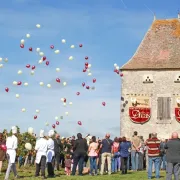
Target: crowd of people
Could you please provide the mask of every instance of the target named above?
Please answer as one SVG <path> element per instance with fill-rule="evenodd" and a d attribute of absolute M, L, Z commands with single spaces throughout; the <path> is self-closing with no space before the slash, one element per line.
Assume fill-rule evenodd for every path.
<path fill-rule="evenodd" d="M 176 132 L 173 133 L 171 139 L 167 140 L 163 139 L 158 139 L 156 133 L 149 134 L 149 138 L 145 141 L 135 130 L 133 137 L 129 139 L 125 137 L 119 138 L 117 137 L 113 140 L 110 139 L 110 134 L 106 134 L 104 139 L 100 140 L 93 136 L 87 135 L 84 139 L 81 133 L 77 133 L 77 139 L 73 136 L 69 138 L 60 137 L 60 135 L 52 130 L 51 129 L 46 137 L 43 130 L 40 131 L 39 138 L 37 138 L 34 149 L 30 150 L 28 154 L 24 159 L 22 164 L 22 157 L 17 157 L 16 152 L 18 147 L 17 128 L 15 125 L 12 129 L 12 136 L 7 137 L 5 138 L 1 132 L 0 135 L 0 171 L 1 173 L 2 163 L 6 157 L 8 161 L 8 166 L 6 171 L 5 180 L 8 180 L 11 170 L 13 171 L 15 177 L 18 178 L 18 173 L 16 169 L 16 161 L 19 161 L 19 168 L 24 162 L 24 166 L 28 164 L 36 167 L 35 176 L 37 177 L 41 175 L 44 180 L 46 177 L 45 171 L 47 167 L 48 177 L 55 177 L 55 170 L 59 171 L 61 167 L 65 172 L 67 176 L 73 176 L 77 174 L 81 176 L 85 174 L 92 176 L 102 175 L 106 173 L 110 175 L 113 173 L 120 172 L 124 175 L 127 174 L 128 170 L 135 171 L 147 170 L 148 179 L 151 179 L 154 171 L 155 175 L 155 179 L 160 179 L 160 170 L 166 170 L 166 179 L 171 180 L 174 173 L 174 180 L 179 180 L 180 170 L 180 141 Z M 89 161 L 90 166 L 86 165 Z"/>

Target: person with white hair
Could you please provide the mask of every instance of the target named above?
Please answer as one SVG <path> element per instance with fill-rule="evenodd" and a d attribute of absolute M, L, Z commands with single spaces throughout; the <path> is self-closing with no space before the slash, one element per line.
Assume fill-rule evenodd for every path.
<path fill-rule="evenodd" d="M 17 173 L 15 161 L 16 157 L 16 150 L 18 146 L 18 140 L 16 136 L 17 134 L 17 128 L 18 127 L 14 126 L 11 128 L 12 132 L 12 136 L 8 137 L 6 141 L 7 150 L 6 154 L 7 152 L 8 166 L 8 167 L 6 171 L 5 180 L 8 180 L 9 178 L 9 177 L 11 170 L 13 171 L 15 178 L 18 178 L 18 174 Z"/>
<path fill-rule="evenodd" d="M 55 154 L 54 149 L 54 140 L 52 138 L 55 134 L 54 130 L 50 130 L 48 134 L 49 138 L 47 142 L 48 151 L 47 152 L 47 163 L 48 177 L 53 177 L 55 176 L 54 171 L 53 163 Z"/>
<path fill-rule="evenodd" d="M 36 169 L 35 176 L 38 177 L 41 169 L 41 173 L 42 179 L 46 179 L 45 175 L 46 159 L 48 145 L 47 144 L 47 140 L 45 138 L 44 134 L 44 130 L 40 130 L 40 140 L 39 138 L 36 142 L 35 149 L 37 151 L 36 156 L 36 161 L 35 159 L 36 165 Z"/>

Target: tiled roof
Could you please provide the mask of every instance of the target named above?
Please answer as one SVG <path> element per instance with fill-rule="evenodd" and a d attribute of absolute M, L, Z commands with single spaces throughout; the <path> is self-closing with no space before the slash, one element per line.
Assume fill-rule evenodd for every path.
<path fill-rule="evenodd" d="M 180 69 L 180 19 L 170 19 L 166 20 L 155 20 L 152 24 L 141 43 L 133 57 L 124 65 L 119 69 L 123 70 L 135 70 L 152 69 L 150 70 L 157 69 Z"/>

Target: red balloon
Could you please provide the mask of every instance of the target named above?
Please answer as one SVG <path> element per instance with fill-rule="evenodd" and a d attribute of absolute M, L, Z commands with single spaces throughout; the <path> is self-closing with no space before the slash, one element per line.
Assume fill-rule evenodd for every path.
<path fill-rule="evenodd" d="M 33 70 L 36 68 L 33 64 L 32 69 Z"/>
<path fill-rule="evenodd" d="M 54 49 L 54 45 L 51 45 L 50 48 L 53 49 Z"/>
<path fill-rule="evenodd" d="M 97 82 L 96 81 L 95 77 L 93 80 L 93 83 Z"/>
<path fill-rule="evenodd" d="M 7 86 L 5 89 L 6 92 L 9 92 L 9 88 Z"/>
<path fill-rule="evenodd" d="M 60 79 L 58 78 L 56 78 L 56 82 L 60 83 Z"/>
<path fill-rule="evenodd" d="M 82 47 L 84 45 L 80 44 L 79 47 Z"/>
<path fill-rule="evenodd" d="M 48 66 L 49 65 L 49 61 L 46 61 L 46 65 Z"/>
<path fill-rule="evenodd" d="M 53 123 L 52 128 L 56 129 L 54 128 L 56 127 L 55 124 L 54 125 Z"/>
<path fill-rule="evenodd" d="M 88 56 L 87 57 L 86 55 L 85 60 L 88 60 Z"/>
<path fill-rule="evenodd" d="M 46 56 L 43 56 L 43 61 L 47 60 L 46 59 Z"/>
<path fill-rule="evenodd" d="M 26 67 L 29 68 L 30 68 L 30 64 L 27 64 Z"/>
<path fill-rule="evenodd" d="M 91 87 L 87 86 L 86 85 L 86 89 L 89 89 Z"/>
<path fill-rule="evenodd" d="M 102 105 L 105 106 L 107 104 L 104 102 L 102 102 Z"/>
<path fill-rule="evenodd" d="M 29 51 L 32 51 L 33 50 L 31 46 L 29 49 Z"/>
<path fill-rule="evenodd" d="M 78 125 L 82 125 L 82 122 L 80 121 L 78 121 Z"/>
<path fill-rule="evenodd" d="M 123 77 L 123 73 L 120 73 L 120 76 Z"/>
<path fill-rule="evenodd" d="M 83 88 L 85 85 L 84 81 L 82 84 Z"/>
<path fill-rule="evenodd" d="M 86 69 L 83 69 L 83 72 L 86 72 Z"/>
<path fill-rule="evenodd" d="M 85 66 L 85 69 L 88 69 L 88 66 Z"/>
<path fill-rule="evenodd" d="M 119 71 L 116 69 L 114 69 L 114 72 L 117 73 Z"/>
<path fill-rule="evenodd" d="M 119 74 L 119 71 L 115 72 L 118 74 Z"/>
<path fill-rule="evenodd" d="M 66 103 L 66 98 L 64 98 L 64 103 Z"/>
<path fill-rule="evenodd" d="M 56 125 L 59 125 L 59 121 L 56 121 Z"/>
<path fill-rule="evenodd" d="M 21 85 L 22 83 L 20 80 L 17 84 L 17 85 Z"/>
<path fill-rule="evenodd" d="M 5 144 L 1 144 L 0 147 L 0 149 L 4 150 L 2 151 L 7 151 L 7 146 Z"/>
<path fill-rule="evenodd" d="M 75 93 L 78 95 L 80 95 L 80 92 Z"/>
<path fill-rule="evenodd" d="M 88 66 L 88 63 L 86 61 L 85 66 Z"/>
<path fill-rule="evenodd" d="M 35 114 L 34 119 L 37 119 L 37 115 L 36 116 Z"/>
<path fill-rule="evenodd" d="M 24 44 L 20 44 L 20 47 L 23 48 L 24 48 Z"/>

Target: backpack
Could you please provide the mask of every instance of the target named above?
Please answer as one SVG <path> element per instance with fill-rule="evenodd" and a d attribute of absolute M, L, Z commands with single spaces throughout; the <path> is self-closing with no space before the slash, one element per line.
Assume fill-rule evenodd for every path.
<path fill-rule="evenodd" d="M 119 144 L 117 143 L 113 143 L 113 152 L 115 153 L 119 151 Z"/>

